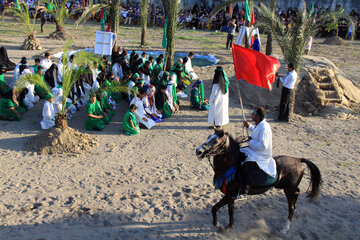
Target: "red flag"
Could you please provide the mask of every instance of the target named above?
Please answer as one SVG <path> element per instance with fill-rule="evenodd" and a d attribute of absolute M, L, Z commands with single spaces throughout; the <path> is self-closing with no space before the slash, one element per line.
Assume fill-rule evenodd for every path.
<path fill-rule="evenodd" d="M 255 22 L 255 17 L 254 8 L 253 10 L 251 20 L 250 26 L 253 26 Z"/>
<path fill-rule="evenodd" d="M 107 27 L 106 32 L 110 32 L 111 28 L 111 20 L 110 20 Z"/>
<path fill-rule="evenodd" d="M 229 5 L 229 12 L 228 10 L 229 15 L 232 15 L 232 2 L 230 2 Z"/>
<path fill-rule="evenodd" d="M 250 49 L 242 47 L 239 45 L 233 44 L 232 47 L 233 59 L 235 72 L 235 76 L 237 80 L 244 79 L 249 83 L 254 85 L 272 90 L 272 84 L 274 81 L 276 73 L 280 66 L 279 60 L 273 57 L 267 56 L 257 51 Z"/>

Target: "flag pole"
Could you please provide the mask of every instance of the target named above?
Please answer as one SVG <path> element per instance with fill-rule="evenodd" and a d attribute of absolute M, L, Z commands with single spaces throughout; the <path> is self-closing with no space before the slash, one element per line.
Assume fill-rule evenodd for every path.
<path fill-rule="evenodd" d="M 238 91 L 239 95 L 239 98 L 241 106 L 242 113 L 243 119 L 243 121 L 246 121 L 244 110 L 243 105 L 241 94 L 240 90 L 239 81 L 240 80 L 236 80 L 237 84 Z M 246 129 L 247 137 L 249 137 L 249 132 L 247 127 Z M 245 128 L 243 124 L 243 134 L 245 137 L 245 132 L 244 130 Z"/>

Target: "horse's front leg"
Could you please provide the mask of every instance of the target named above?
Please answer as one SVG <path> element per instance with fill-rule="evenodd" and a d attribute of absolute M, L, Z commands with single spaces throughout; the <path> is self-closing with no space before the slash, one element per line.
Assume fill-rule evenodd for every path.
<path fill-rule="evenodd" d="M 221 200 L 212 207 L 213 224 L 215 226 L 217 226 L 217 212 L 220 208 L 229 203 L 229 200 L 232 198 L 226 195 L 221 199 Z M 229 215 L 230 213 L 230 205 L 229 207 Z M 233 213 L 233 210 L 232 211 Z"/>
<path fill-rule="evenodd" d="M 231 197 L 229 197 L 228 206 L 229 221 L 229 225 L 225 228 L 229 229 L 233 228 L 234 224 L 234 199 Z"/>

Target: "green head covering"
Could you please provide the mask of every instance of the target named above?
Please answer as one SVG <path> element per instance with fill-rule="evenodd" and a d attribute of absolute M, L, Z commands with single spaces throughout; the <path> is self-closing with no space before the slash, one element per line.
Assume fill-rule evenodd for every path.
<path fill-rule="evenodd" d="M 53 98 L 53 95 L 50 93 L 48 93 L 45 97 L 46 100 L 50 100 L 48 99 Z"/>
<path fill-rule="evenodd" d="M 140 77 L 141 76 L 137 73 L 134 73 L 132 77 L 132 79 L 135 79 Z"/>
<path fill-rule="evenodd" d="M 228 91 L 228 87 L 230 83 L 228 78 L 225 72 L 221 66 L 219 66 L 214 70 L 217 71 L 221 71 L 223 73 L 225 81 L 225 93 L 229 92 Z"/>
<path fill-rule="evenodd" d="M 20 63 L 25 64 L 27 63 L 27 61 L 26 57 L 22 57 Z"/>
<path fill-rule="evenodd" d="M 178 63 L 176 63 L 173 67 L 172 71 L 173 70 L 175 70 L 182 71 L 183 69 L 182 64 Z"/>
<path fill-rule="evenodd" d="M 146 82 L 142 79 L 140 79 L 135 83 L 144 83 Z"/>

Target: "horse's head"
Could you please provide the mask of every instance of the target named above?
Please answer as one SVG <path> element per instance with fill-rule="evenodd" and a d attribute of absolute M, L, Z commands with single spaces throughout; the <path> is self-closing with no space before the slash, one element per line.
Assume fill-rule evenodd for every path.
<path fill-rule="evenodd" d="M 229 145 L 229 138 L 228 133 L 226 133 L 222 130 L 215 130 L 215 133 L 209 136 L 205 143 L 200 146 L 196 149 L 196 155 L 200 160 L 206 157 L 217 155 L 224 153 L 227 149 Z"/>

